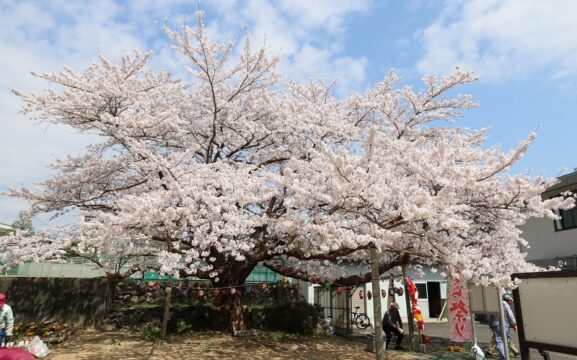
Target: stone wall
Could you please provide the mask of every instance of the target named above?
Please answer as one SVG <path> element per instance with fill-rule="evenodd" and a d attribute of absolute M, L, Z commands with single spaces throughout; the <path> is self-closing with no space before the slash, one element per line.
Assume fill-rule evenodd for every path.
<path fill-rule="evenodd" d="M 42 322 L 46 321 L 65 322 L 73 326 L 89 326 L 100 325 L 104 317 L 106 308 L 105 303 L 107 292 L 106 278 L 69 278 L 25 277 L 0 277 L 0 292 L 5 293 L 7 297 L 7 303 L 12 307 L 16 322 Z"/>

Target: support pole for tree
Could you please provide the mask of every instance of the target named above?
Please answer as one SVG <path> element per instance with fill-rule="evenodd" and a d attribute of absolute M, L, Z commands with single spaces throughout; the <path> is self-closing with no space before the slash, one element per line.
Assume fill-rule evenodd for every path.
<path fill-rule="evenodd" d="M 389 307 L 391 302 L 396 302 L 395 300 L 395 296 L 394 292 L 390 293 L 389 290 L 394 288 L 394 280 L 392 275 L 389 270 L 389 289 L 388 287 L 387 292 L 389 295 L 387 298 L 387 310 Z"/>
<path fill-rule="evenodd" d="M 380 282 L 380 275 L 378 269 L 378 261 L 377 250 L 374 244 L 370 247 L 371 260 L 372 282 L 373 298 L 373 309 L 375 332 L 375 352 L 377 360 L 382 360 L 384 355 L 384 344 L 382 324 L 381 309 Z"/>
<path fill-rule="evenodd" d="M 406 303 L 407 311 L 407 318 L 409 333 L 409 341 L 410 339 L 409 346 L 410 350 L 413 351 L 414 349 L 414 322 L 412 308 L 411 300 L 410 298 L 409 289 L 405 280 L 406 276 L 406 266 L 404 263 L 402 266 L 402 279 L 404 287 L 404 291 Z"/>
<path fill-rule="evenodd" d="M 172 289 L 169 285 L 165 288 L 166 296 L 164 310 L 163 320 L 162 325 L 162 331 L 161 335 L 162 339 L 164 339 L 166 335 L 167 326 L 169 318 L 169 312 L 171 296 Z"/>

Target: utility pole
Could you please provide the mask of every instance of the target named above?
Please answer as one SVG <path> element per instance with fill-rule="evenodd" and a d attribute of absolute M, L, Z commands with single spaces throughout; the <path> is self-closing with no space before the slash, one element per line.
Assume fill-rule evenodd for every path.
<path fill-rule="evenodd" d="M 377 360 L 383 360 L 384 354 L 384 347 L 382 323 L 381 310 L 380 281 L 380 276 L 378 268 L 378 257 L 376 248 L 373 243 L 370 248 L 372 280 L 373 301 L 375 336 L 375 352 Z"/>

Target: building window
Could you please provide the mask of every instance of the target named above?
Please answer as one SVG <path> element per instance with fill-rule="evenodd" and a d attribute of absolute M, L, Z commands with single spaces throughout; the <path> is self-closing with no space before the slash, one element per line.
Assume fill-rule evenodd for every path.
<path fill-rule="evenodd" d="M 566 210 L 557 210 L 555 211 L 559 218 L 554 220 L 555 230 L 557 231 L 570 229 L 577 228 L 577 208 Z"/>
<path fill-rule="evenodd" d="M 421 299 L 427 299 L 427 284 L 425 283 L 418 283 L 414 284 L 416 285 L 418 292 L 418 298 Z"/>

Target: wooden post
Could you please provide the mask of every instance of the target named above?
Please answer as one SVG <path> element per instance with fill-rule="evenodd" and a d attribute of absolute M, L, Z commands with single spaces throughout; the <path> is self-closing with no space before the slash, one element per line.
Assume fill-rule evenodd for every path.
<path fill-rule="evenodd" d="M 380 275 L 378 269 L 378 259 L 376 246 L 372 245 L 370 249 L 371 259 L 372 282 L 373 298 L 373 309 L 375 333 L 375 352 L 377 360 L 382 360 L 384 355 L 384 348 L 383 333 L 381 311 L 380 281 Z"/>
<path fill-rule="evenodd" d="M 405 281 L 406 275 L 406 265 L 402 264 L 402 279 L 404 287 L 404 293 L 406 302 L 407 312 L 407 319 L 409 331 L 410 349 L 412 352 L 414 349 L 414 321 L 413 317 L 412 306 L 408 287 Z"/>
<path fill-rule="evenodd" d="M 393 275 L 392 275 L 389 270 L 389 288 L 387 289 L 388 297 L 387 308 L 389 308 L 391 302 L 396 302 L 396 299 L 395 292 L 389 293 L 389 290 L 392 289 L 394 290 L 394 279 Z"/>
<path fill-rule="evenodd" d="M 164 339 L 166 335 L 167 326 L 169 318 L 169 313 L 171 296 L 172 288 L 168 285 L 165 289 L 166 295 L 165 302 L 163 319 L 162 326 L 162 331 L 161 335 L 162 339 Z"/>

